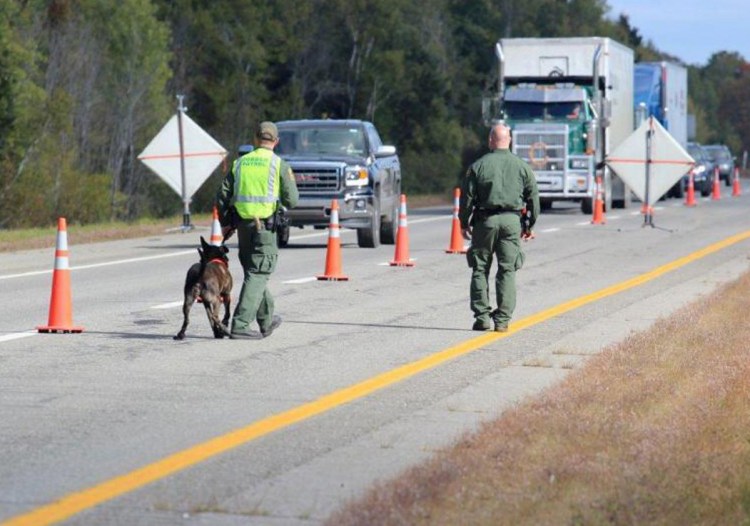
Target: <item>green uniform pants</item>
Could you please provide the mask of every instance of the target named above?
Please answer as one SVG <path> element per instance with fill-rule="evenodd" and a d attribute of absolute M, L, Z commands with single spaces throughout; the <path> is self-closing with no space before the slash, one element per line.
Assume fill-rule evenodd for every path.
<path fill-rule="evenodd" d="M 471 309 L 476 320 L 489 324 L 491 318 L 494 323 L 500 325 L 507 324 L 510 320 L 516 305 L 516 293 L 515 272 L 523 266 L 524 256 L 520 246 L 521 224 L 517 213 L 500 213 L 478 219 L 472 229 L 472 242 L 467 254 L 467 259 L 472 271 L 470 290 Z M 499 265 L 495 277 L 495 290 L 498 307 L 494 312 L 491 307 L 489 295 L 489 276 L 494 254 Z"/>
<path fill-rule="evenodd" d="M 232 332 L 245 332 L 253 321 L 257 321 L 260 329 L 264 331 L 270 327 L 274 310 L 274 301 L 267 287 L 268 281 L 277 264 L 278 252 L 276 234 L 264 228 L 258 229 L 254 220 L 242 220 L 238 226 L 239 258 L 244 271 L 244 279 L 237 306 L 232 319 Z"/>

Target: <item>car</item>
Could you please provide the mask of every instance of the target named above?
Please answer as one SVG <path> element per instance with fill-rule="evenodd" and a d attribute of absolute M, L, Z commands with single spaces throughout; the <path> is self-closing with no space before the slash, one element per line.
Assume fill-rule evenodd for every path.
<path fill-rule="evenodd" d="M 712 192 L 713 184 L 713 162 L 703 147 L 700 143 L 689 142 L 686 147 L 688 154 L 694 159 L 695 163 L 693 171 L 694 192 L 700 192 L 703 197 L 707 196 Z M 686 172 L 673 186 L 667 193 L 665 197 L 683 198 L 688 187 L 690 172 Z"/>
<path fill-rule="evenodd" d="M 374 124 L 365 120 L 307 119 L 276 122 L 279 133 L 279 143 L 275 151 L 289 164 L 294 172 L 299 193 L 299 203 L 287 212 L 290 227 L 311 227 L 321 229 L 330 225 L 332 201 L 337 199 L 339 206 L 339 223 L 341 227 L 356 229 L 359 247 L 375 248 L 382 244 L 394 244 L 397 232 L 401 192 L 401 167 L 395 146 L 384 144 Z M 288 227 L 279 238 L 279 246 L 286 246 L 288 238 Z"/>
<path fill-rule="evenodd" d="M 716 166 L 718 166 L 720 179 L 724 181 L 726 186 L 731 186 L 735 165 L 735 160 L 727 146 L 722 144 L 713 144 L 704 146 L 704 148 Z"/>
<path fill-rule="evenodd" d="M 704 198 L 711 194 L 713 187 L 713 180 L 714 164 L 711 158 L 701 144 L 692 142 L 687 144 L 687 150 L 690 155 L 695 161 L 693 172 L 694 190 L 701 193 Z M 689 173 L 682 177 L 681 184 L 683 190 L 687 188 Z"/>

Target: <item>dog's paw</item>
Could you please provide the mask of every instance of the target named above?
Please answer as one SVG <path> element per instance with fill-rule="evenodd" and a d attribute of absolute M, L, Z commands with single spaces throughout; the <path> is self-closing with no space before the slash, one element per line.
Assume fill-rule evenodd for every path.
<path fill-rule="evenodd" d="M 173 337 L 173 339 L 179 341 L 184 339 L 184 333 L 179 333 Z"/>

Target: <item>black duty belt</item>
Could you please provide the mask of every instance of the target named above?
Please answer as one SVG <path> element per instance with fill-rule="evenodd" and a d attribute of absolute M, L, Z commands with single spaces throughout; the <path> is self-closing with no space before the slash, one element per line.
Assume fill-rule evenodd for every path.
<path fill-rule="evenodd" d="M 511 213 L 521 216 L 522 210 L 513 209 L 505 208 L 476 208 L 476 214 L 484 216 L 488 216 L 506 213 Z"/>
<path fill-rule="evenodd" d="M 273 215 L 267 218 L 259 218 L 258 220 L 264 229 L 269 230 L 274 230 L 275 224 L 275 218 Z M 250 225 L 255 225 L 255 218 L 250 218 L 248 219 L 242 218 L 242 221 Z"/>

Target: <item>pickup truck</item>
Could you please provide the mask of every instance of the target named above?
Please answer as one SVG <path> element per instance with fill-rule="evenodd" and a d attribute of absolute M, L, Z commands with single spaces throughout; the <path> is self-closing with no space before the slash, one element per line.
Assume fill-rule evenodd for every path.
<path fill-rule="evenodd" d="M 384 145 L 377 130 L 371 122 L 360 120 L 326 120 L 289 120 L 276 123 L 279 133 L 279 143 L 275 150 L 291 167 L 295 175 L 300 197 L 297 206 L 287 211 L 288 225 L 278 232 L 279 246 L 287 246 L 289 238 L 289 228 L 310 226 L 322 229 L 329 225 L 331 206 L 333 199 L 339 200 L 339 223 L 341 227 L 356 229 L 359 247 L 374 248 L 382 244 L 394 244 L 396 238 L 401 189 L 401 175 L 400 162 L 394 146 Z"/>

